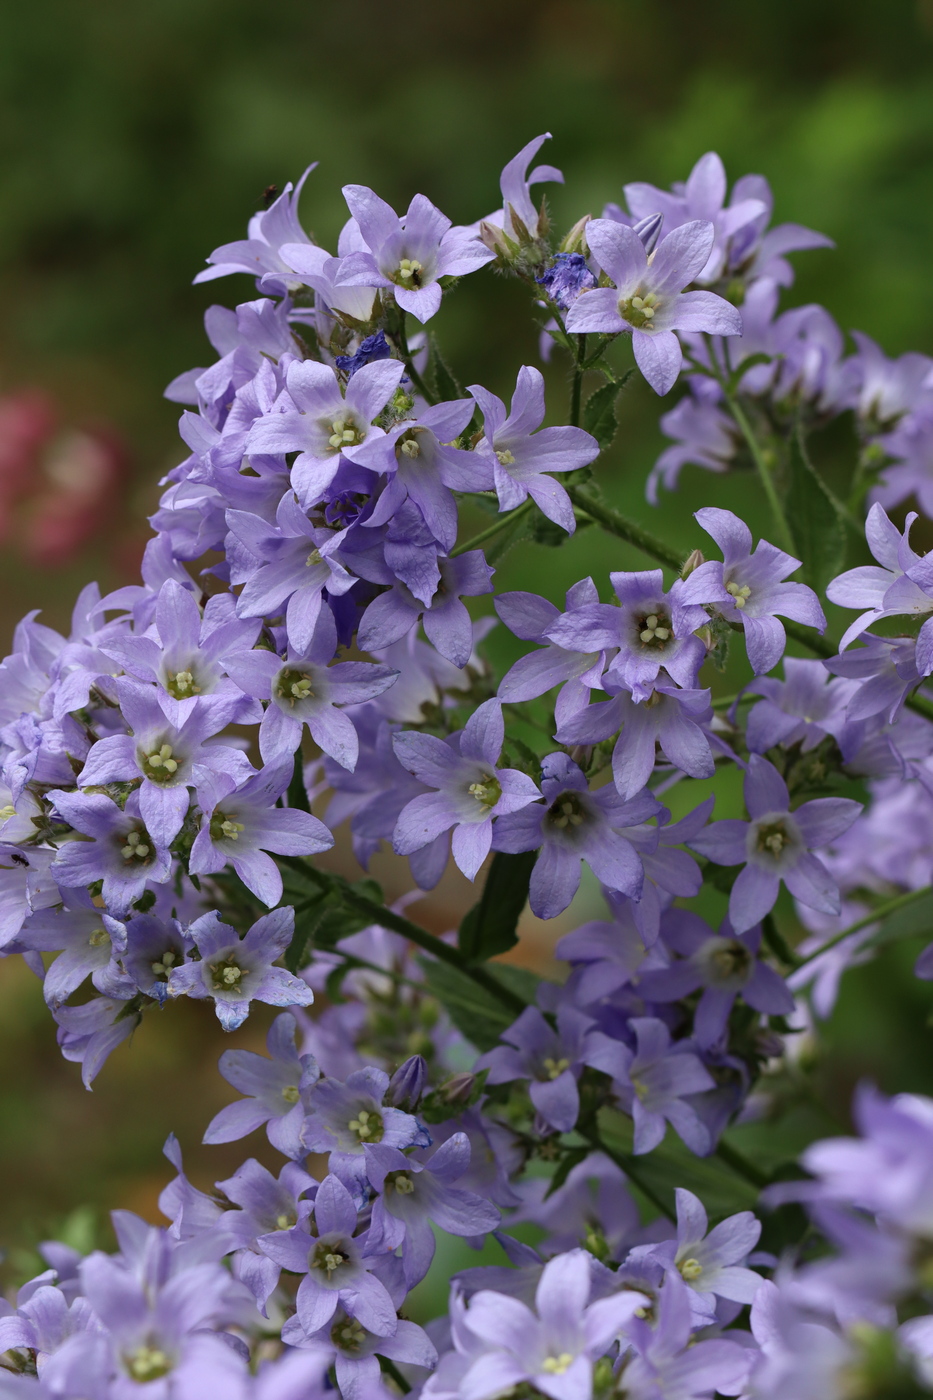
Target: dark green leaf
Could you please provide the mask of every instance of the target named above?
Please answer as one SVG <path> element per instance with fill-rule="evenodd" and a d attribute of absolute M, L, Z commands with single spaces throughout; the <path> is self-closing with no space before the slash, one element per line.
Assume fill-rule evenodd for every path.
<path fill-rule="evenodd" d="M 430 343 L 433 378 L 433 386 L 439 399 L 445 401 L 463 398 L 463 390 L 441 355 L 436 338 L 432 335 Z"/>
<path fill-rule="evenodd" d="M 841 571 L 845 563 L 846 525 L 837 503 L 808 458 L 802 433 L 799 427 L 792 436 L 789 445 L 788 474 L 789 478 L 785 504 L 787 519 L 797 553 L 802 562 L 804 581 L 819 593 L 823 592 L 829 581 Z"/>
<path fill-rule="evenodd" d="M 289 807 L 307 812 L 311 811 L 304 779 L 304 765 L 300 746 L 295 755 L 293 772 L 288 788 L 287 799 Z"/>
<path fill-rule="evenodd" d="M 686 1147 L 669 1127 L 664 1140 L 653 1152 L 632 1158 L 633 1175 L 636 1170 L 661 1199 L 673 1207 L 675 1188 L 681 1187 L 691 1190 L 702 1200 L 711 1217 L 719 1219 L 743 1210 L 754 1209 L 760 1193 L 757 1188 L 731 1170 L 729 1166 L 717 1157 L 699 1158 Z M 616 1152 L 628 1157 L 632 1151 L 632 1123 L 629 1117 L 613 1109 L 604 1109 L 598 1115 L 599 1133 L 604 1142 Z"/>
<path fill-rule="evenodd" d="M 517 924 L 528 897 L 529 882 L 538 852 L 531 851 L 518 854 L 496 853 L 491 864 L 480 900 L 466 914 L 460 925 L 458 941 L 461 951 L 472 961 L 483 961 L 507 951 L 518 942 Z"/>
<path fill-rule="evenodd" d="M 481 1051 L 492 1049 L 498 1042 L 503 1031 L 515 1021 L 515 1015 L 463 972 L 450 964 L 419 956 L 418 961 L 424 972 L 428 989 L 445 1008 L 456 1026 L 467 1039 Z M 506 986 L 532 1001 L 538 978 L 520 969 L 497 966 L 486 969 Z"/>
<path fill-rule="evenodd" d="M 617 422 L 615 414 L 615 403 L 621 384 L 613 382 L 602 385 L 590 397 L 583 408 L 582 419 L 582 427 L 595 437 L 602 451 L 611 444 L 617 429 Z"/>
<path fill-rule="evenodd" d="M 535 543 L 551 547 L 560 547 L 568 538 L 567 532 L 563 527 L 547 518 L 540 510 L 532 511 L 530 519 L 530 534 Z"/>
<path fill-rule="evenodd" d="M 565 1153 L 549 1183 L 544 1199 L 548 1198 L 564 1184 L 571 1170 L 590 1155 L 591 1147 L 588 1145 L 571 1149 Z"/>
<path fill-rule="evenodd" d="M 894 912 L 883 921 L 881 928 L 874 942 L 879 945 L 920 934 L 933 939 L 933 893 Z"/>

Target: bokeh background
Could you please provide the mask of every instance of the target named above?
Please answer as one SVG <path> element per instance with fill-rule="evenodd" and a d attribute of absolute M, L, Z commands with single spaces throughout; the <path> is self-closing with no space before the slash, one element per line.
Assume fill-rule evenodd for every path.
<path fill-rule="evenodd" d="M 302 221 L 330 247 L 345 217 L 341 184 L 368 183 L 399 208 L 421 190 L 460 223 L 496 208 L 501 164 L 543 129 L 555 136 L 545 154 L 568 178 L 548 195 L 558 227 L 619 197 L 625 180 L 679 180 L 706 149 L 720 150 L 731 177 L 758 170 L 774 185 L 777 218 L 800 221 L 832 235 L 839 249 L 798 255 L 798 279 L 785 304 L 823 301 L 842 324 L 873 334 L 892 352 L 933 349 L 933 0 L 542 0 L 409 0 L 405 3 L 229 0 L 43 0 L 35 6 L 3 0 L 0 51 L 0 630 L 5 651 L 19 616 L 38 607 L 45 622 L 65 628 L 76 591 L 91 576 L 105 588 L 134 578 L 161 474 L 178 460 L 177 408 L 161 398 L 164 385 L 181 370 L 211 360 L 201 318 L 212 300 L 233 304 L 257 295 L 245 277 L 193 288 L 190 281 L 214 246 L 241 236 L 266 187 L 296 178 L 310 160 L 321 160 L 303 195 Z M 59 1055 L 35 979 L 14 959 L 0 966 L 0 1232 L 11 1277 L 27 1266 L 31 1245 L 53 1232 L 106 1240 L 105 1208 L 126 1205 L 156 1219 L 156 1194 L 169 1173 L 158 1152 L 169 1130 L 179 1133 L 194 1180 L 203 1185 L 227 1175 L 257 1140 L 225 1149 L 197 1146 L 206 1119 L 233 1094 L 215 1073 L 221 1034 L 204 1007 L 185 1004 L 153 1017 L 109 1062 L 90 1096 Z M 872 968 L 852 972 L 828 1031 L 818 1080 L 826 1121 L 844 1122 L 850 1086 L 866 1073 L 887 1087 L 933 1090 L 932 990 L 910 978 L 918 941 L 892 947 Z M 689 516 L 703 502 L 757 510 L 750 487 L 687 469 L 680 492 L 655 513 L 643 501 L 644 478 L 660 446 L 657 399 L 638 381 L 622 400 L 620 433 L 599 477 L 608 496 L 680 546 L 695 543 Z M 524 291 L 485 272 L 467 280 L 436 325 L 459 378 L 505 392 L 519 362 L 538 362 Z M 554 597 L 581 574 L 645 562 L 588 532 L 558 551 L 525 545 L 502 561 L 499 585 L 533 587 Z M 456 922 L 466 883 L 451 880 L 420 916 L 439 929 Z M 259 1013 L 230 1043 L 259 1047 L 268 1019 Z M 562 365 L 548 369 L 555 417 L 567 392 Z M 519 956 L 540 963 L 549 952 L 532 926 Z M 384 861 L 377 871 L 393 894 L 404 888 L 401 874 Z M 508 643 L 493 635 L 489 654 L 504 663 Z M 720 816 L 736 798 L 723 791 Z"/>

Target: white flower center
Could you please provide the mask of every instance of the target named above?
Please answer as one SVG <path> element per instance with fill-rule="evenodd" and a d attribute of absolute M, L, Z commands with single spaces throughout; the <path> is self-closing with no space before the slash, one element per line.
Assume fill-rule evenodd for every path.
<path fill-rule="evenodd" d="M 348 1122 L 348 1127 L 361 1143 L 379 1141 L 383 1132 L 383 1123 L 379 1114 L 365 1109 L 360 1109 L 356 1117 Z"/>
<path fill-rule="evenodd" d="M 556 1080 L 563 1072 L 569 1068 L 570 1061 L 566 1058 L 555 1059 L 551 1057 L 545 1057 L 542 1062 L 545 1071 L 550 1080 Z"/>
<path fill-rule="evenodd" d="M 703 1270 L 701 1263 L 695 1258 L 690 1257 L 680 1261 L 677 1267 L 685 1281 L 690 1282 L 696 1279 L 702 1274 Z"/>
<path fill-rule="evenodd" d="M 670 639 L 671 631 L 669 619 L 661 613 L 649 613 L 643 620 L 643 624 L 639 631 L 639 640 L 646 645 L 662 646 Z"/>
<path fill-rule="evenodd" d="M 661 304 L 660 298 L 653 291 L 642 295 L 634 295 L 630 298 L 619 299 L 618 306 L 619 313 L 634 329 L 647 330 L 653 329 L 652 323 Z"/>
<path fill-rule="evenodd" d="M 514 464 L 515 458 L 511 450 L 496 450 L 496 456 L 501 465 L 506 466 Z"/>

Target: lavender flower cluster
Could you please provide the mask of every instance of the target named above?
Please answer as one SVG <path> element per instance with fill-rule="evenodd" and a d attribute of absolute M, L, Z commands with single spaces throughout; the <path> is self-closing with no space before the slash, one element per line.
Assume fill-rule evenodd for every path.
<path fill-rule="evenodd" d="M 249 274 L 259 299 L 206 313 L 217 361 L 170 384 L 189 455 L 167 476 L 138 586 L 81 593 L 67 638 L 27 616 L 0 671 L 0 952 L 22 955 L 41 981 L 64 1057 L 80 1063 L 86 1086 L 146 1013 L 184 996 L 211 1001 L 224 1031 L 241 1027 L 254 1000 L 278 1007 L 265 1055 L 227 1050 L 220 1072 L 242 1095 L 208 1125 L 206 1143 L 233 1142 L 261 1128 L 286 1161 L 277 1177 L 253 1158 L 208 1194 L 188 1182 L 174 1138 L 165 1149 L 178 1174 L 160 1198 L 167 1230 L 116 1212 L 117 1255 L 42 1246 L 48 1267 L 0 1311 L 0 1397 L 67 1400 L 374 1399 L 412 1390 L 437 1400 L 702 1400 L 716 1393 L 765 1400 L 923 1395 L 933 1390 L 929 1255 L 933 1103 L 861 1091 L 858 1140 L 811 1144 L 793 1183 L 738 1151 L 731 1127 L 781 1113 L 800 1042 L 832 1008 L 845 968 L 869 959 L 903 909 L 929 914 L 933 821 L 933 569 L 884 510 L 914 493 L 925 510 L 923 463 L 933 454 L 933 363 L 912 355 L 891 363 L 863 336 L 853 356 L 822 307 L 775 312 L 790 253 L 829 242 L 796 224 L 770 228 L 771 194 L 759 176 L 728 189 L 720 158 L 705 155 L 682 187 L 626 186 L 627 205 L 582 218 L 558 241 L 530 189 L 562 174 L 533 164 L 542 135 L 504 167 L 499 211 L 457 228 L 421 194 L 401 217 L 368 188 L 345 187 L 349 216 L 333 256 L 309 239 L 297 217 L 304 177 L 251 220 L 247 239 L 216 249 L 197 281 Z M 696 548 L 684 559 L 604 501 L 593 468 L 613 433 L 628 335 L 636 368 L 659 395 L 683 377 L 687 394 L 661 424 L 675 439 L 648 481 L 651 500 L 689 461 L 717 472 L 755 467 L 776 545 L 721 506 L 696 512 Z M 428 331 L 455 282 L 489 264 L 528 288 L 546 351 L 571 357 L 570 424 L 549 425 L 542 371 L 522 365 L 509 405 L 481 384 L 461 389 Z M 505 548 L 530 539 L 548 547 L 596 525 L 638 548 L 655 567 L 576 581 L 562 603 L 526 591 L 494 592 L 495 564 Z M 493 960 L 515 946 L 522 909 L 555 920 L 572 906 L 586 868 L 607 916 L 561 932 L 551 979 Z M 493 1234 L 509 1262 L 468 1268 L 452 1279 L 449 1319 L 416 1326 L 405 1306 L 435 1260 L 435 1229 L 479 1247 Z M 318 862 L 343 822 L 363 871 L 383 846 L 407 861 L 414 888 L 390 907 L 372 878 L 351 881 Z M 435 936 L 406 913 L 452 863 L 484 890 L 455 933 Z M 853 410 L 862 440 L 845 503 L 809 459 L 812 429 Z M 690 781 L 740 775 L 745 815 L 711 821 L 716 797 L 691 798 Z M 498 679 L 482 646 L 496 622 L 530 648 Z M 741 637 L 743 689 L 714 701 L 710 677 Z M 846 568 L 846 542 L 869 500 L 865 537 L 877 564 Z M 860 614 L 838 643 L 830 642 L 820 595 Z M 700 1196 L 720 1172 L 712 1228 Z M 487 597 L 497 614 L 474 615 L 464 600 Z M 487 523 L 463 539 L 461 510 Z M 534 1226 L 537 1248 L 506 1230 Z M 812 657 L 784 656 L 789 636 Z M 933 978 L 933 949 L 916 972 Z"/>

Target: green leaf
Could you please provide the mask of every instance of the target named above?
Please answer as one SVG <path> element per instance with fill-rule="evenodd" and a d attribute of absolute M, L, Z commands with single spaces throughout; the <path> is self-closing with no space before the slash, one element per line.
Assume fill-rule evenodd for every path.
<path fill-rule="evenodd" d="M 845 566 L 846 524 L 838 504 L 809 459 L 802 432 L 799 426 L 789 441 L 788 486 L 785 503 L 785 513 L 797 553 L 802 562 L 804 581 L 819 593 L 823 593 L 827 584 Z"/>
<path fill-rule="evenodd" d="M 878 934 L 872 942 L 877 946 L 920 934 L 933 939 L 933 893 L 894 912 L 884 920 Z"/>
<path fill-rule="evenodd" d="M 480 1051 L 490 1050 L 498 1043 L 502 1033 L 515 1021 L 515 1015 L 500 1003 L 466 974 L 450 964 L 419 955 L 418 961 L 424 973 L 428 990 L 444 1006 L 457 1028 Z M 526 970 L 501 966 L 487 967 L 488 972 L 518 994 L 533 1001 L 538 979 Z"/>
<path fill-rule="evenodd" d="M 517 924 L 527 900 L 530 878 L 538 853 L 530 850 L 519 854 L 495 853 L 480 900 L 467 912 L 460 925 L 458 939 L 460 949 L 472 962 L 483 961 L 507 951 L 518 943 Z"/>
<path fill-rule="evenodd" d="M 589 1156 L 592 1150 L 590 1145 L 569 1149 L 562 1158 L 548 1185 L 544 1199 L 548 1198 L 564 1184 L 571 1171 Z"/>
<path fill-rule="evenodd" d="M 436 338 L 432 335 L 430 341 L 431 360 L 433 375 L 433 386 L 439 399 L 443 401 L 463 398 L 463 390 L 441 355 Z"/>
<path fill-rule="evenodd" d="M 653 1152 L 632 1158 L 633 1176 L 635 1171 L 648 1182 L 655 1193 L 673 1209 L 675 1188 L 682 1187 L 691 1190 L 702 1200 L 711 1217 L 718 1219 L 743 1210 L 754 1209 L 760 1195 L 757 1188 L 731 1170 L 729 1166 L 718 1157 L 698 1158 L 686 1147 L 669 1127 L 664 1140 Z M 625 1156 L 631 1156 L 633 1136 L 631 1118 L 613 1109 L 602 1109 L 598 1116 L 599 1135 L 612 1150 Z"/>
<path fill-rule="evenodd" d="M 602 385 L 590 397 L 583 408 L 582 419 L 582 427 L 595 437 L 602 451 L 611 444 L 618 426 L 615 414 L 615 402 L 622 384 L 613 382 Z"/>

